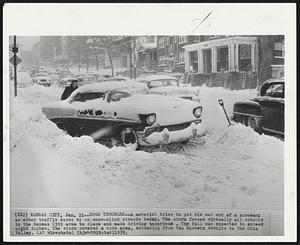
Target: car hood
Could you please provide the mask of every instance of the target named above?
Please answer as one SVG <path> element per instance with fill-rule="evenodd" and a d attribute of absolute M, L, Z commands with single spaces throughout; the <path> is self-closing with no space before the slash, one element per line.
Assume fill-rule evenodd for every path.
<path fill-rule="evenodd" d="M 168 96 L 153 94 L 147 95 L 136 95 L 126 98 L 125 98 L 118 102 L 111 102 L 113 110 L 119 115 L 123 117 L 129 116 L 132 117 L 136 117 L 137 114 L 146 114 L 155 113 L 157 118 L 157 123 L 161 125 L 166 125 L 175 124 L 195 120 L 193 113 L 194 108 L 199 107 L 199 103 L 193 101 L 187 100 L 173 96 Z"/>

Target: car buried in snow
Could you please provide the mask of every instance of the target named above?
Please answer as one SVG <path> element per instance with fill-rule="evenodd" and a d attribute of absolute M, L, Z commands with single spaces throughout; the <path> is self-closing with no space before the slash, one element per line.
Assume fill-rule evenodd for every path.
<path fill-rule="evenodd" d="M 121 145 L 126 146 L 131 145 L 150 146 L 167 144 L 175 142 L 181 142 L 189 140 L 197 135 L 197 131 L 201 123 L 202 107 L 196 102 L 174 97 L 155 94 L 149 94 L 149 91 L 145 84 L 132 81 L 120 82 L 122 81 L 113 81 L 109 82 L 91 84 L 80 87 L 71 94 L 68 99 L 51 103 L 41 109 L 48 119 L 57 124 L 58 127 L 66 131 L 73 136 L 89 135 L 96 141 L 104 141 L 109 142 L 113 145 Z"/>
<path fill-rule="evenodd" d="M 77 80 L 78 86 L 80 86 L 96 82 L 97 80 L 96 76 L 92 75 L 85 75 L 83 76 L 77 76 Z"/>
<path fill-rule="evenodd" d="M 72 82 L 75 81 L 78 83 L 78 79 L 74 77 L 65 77 L 61 79 L 60 79 L 57 84 L 59 87 L 66 87 L 70 85 L 71 85 Z"/>
<path fill-rule="evenodd" d="M 281 78 L 275 78 L 265 81 L 260 87 L 258 95 L 254 98 L 248 101 L 244 101 L 235 103 L 233 109 L 233 120 L 237 122 L 241 122 L 247 126 L 249 126 L 257 132 L 262 133 L 264 132 L 284 136 L 284 80 Z"/>
<path fill-rule="evenodd" d="M 48 78 L 50 77 L 39 77 L 37 78 L 36 78 L 34 83 L 38 85 L 47 86 L 45 87 L 50 87 L 52 83 L 50 79 Z"/>
<path fill-rule="evenodd" d="M 138 81 L 146 84 L 151 94 L 157 94 L 170 95 L 182 98 L 184 99 L 193 100 L 197 102 L 200 102 L 199 92 L 200 92 L 197 88 L 184 86 L 183 85 L 179 83 L 179 81 L 176 77 L 163 75 L 150 75 L 152 76 L 144 77 L 138 80 Z"/>

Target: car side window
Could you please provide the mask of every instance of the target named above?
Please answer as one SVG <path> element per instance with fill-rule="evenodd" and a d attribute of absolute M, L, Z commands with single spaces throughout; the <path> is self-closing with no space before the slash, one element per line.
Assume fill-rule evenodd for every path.
<path fill-rule="evenodd" d="M 265 96 L 268 96 L 276 98 L 284 98 L 284 93 L 283 84 L 274 84 L 270 85 L 268 89 L 266 91 Z"/>
<path fill-rule="evenodd" d="M 129 97 L 130 95 L 131 94 L 124 92 L 119 91 L 111 93 L 108 97 L 108 100 L 106 101 L 110 102 L 114 102 L 119 101 L 123 98 Z"/>
<path fill-rule="evenodd" d="M 75 97 L 74 96 L 73 101 L 82 102 L 88 101 L 89 100 L 93 100 L 98 98 L 102 98 L 104 95 L 104 93 L 94 92 L 90 92 L 86 93 L 77 93 Z"/>

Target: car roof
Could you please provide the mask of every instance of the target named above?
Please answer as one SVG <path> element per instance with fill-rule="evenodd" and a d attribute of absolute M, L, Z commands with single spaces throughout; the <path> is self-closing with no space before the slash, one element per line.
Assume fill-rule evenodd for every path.
<path fill-rule="evenodd" d="M 153 75 L 149 76 L 141 78 L 141 80 L 145 81 L 146 80 L 150 81 L 155 80 L 166 80 L 168 79 L 177 80 L 177 78 L 172 76 L 160 75 Z"/>
<path fill-rule="evenodd" d="M 271 78 L 273 79 L 269 79 L 265 81 L 262 85 L 264 85 L 268 83 L 284 83 L 284 78 Z"/>
<path fill-rule="evenodd" d="M 75 77 L 64 77 L 66 78 L 62 78 L 61 80 L 79 80 Z"/>
<path fill-rule="evenodd" d="M 90 78 L 90 77 L 94 78 L 96 76 L 92 75 L 80 75 L 76 78 Z"/>
<path fill-rule="evenodd" d="M 111 81 L 109 82 L 98 82 L 85 85 L 82 86 L 77 89 L 76 91 L 81 93 L 88 92 L 104 92 L 113 90 L 121 88 L 129 88 L 134 87 L 147 88 L 145 84 L 133 81 L 126 81 L 128 82 L 120 81 Z"/>

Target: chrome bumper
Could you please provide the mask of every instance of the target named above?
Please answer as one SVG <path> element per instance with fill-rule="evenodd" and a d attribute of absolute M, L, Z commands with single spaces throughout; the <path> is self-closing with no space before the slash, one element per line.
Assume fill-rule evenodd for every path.
<path fill-rule="evenodd" d="M 158 132 L 154 132 L 147 136 L 146 135 L 147 130 L 151 129 L 155 130 L 156 127 L 148 127 L 146 128 L 142 131 L 138 131 L 137 133 L 138 141 L 141 146 L 148 146 L 161 145 L 168 144 L 176 142 L 180 142 L 188 140 L 192 138 L 196 137 L 200 128 L 201 119 L 194 121 L 187 127 L 183 129 L 179 130 L 169 131 L 166 126 L 162 131 Z"/>

